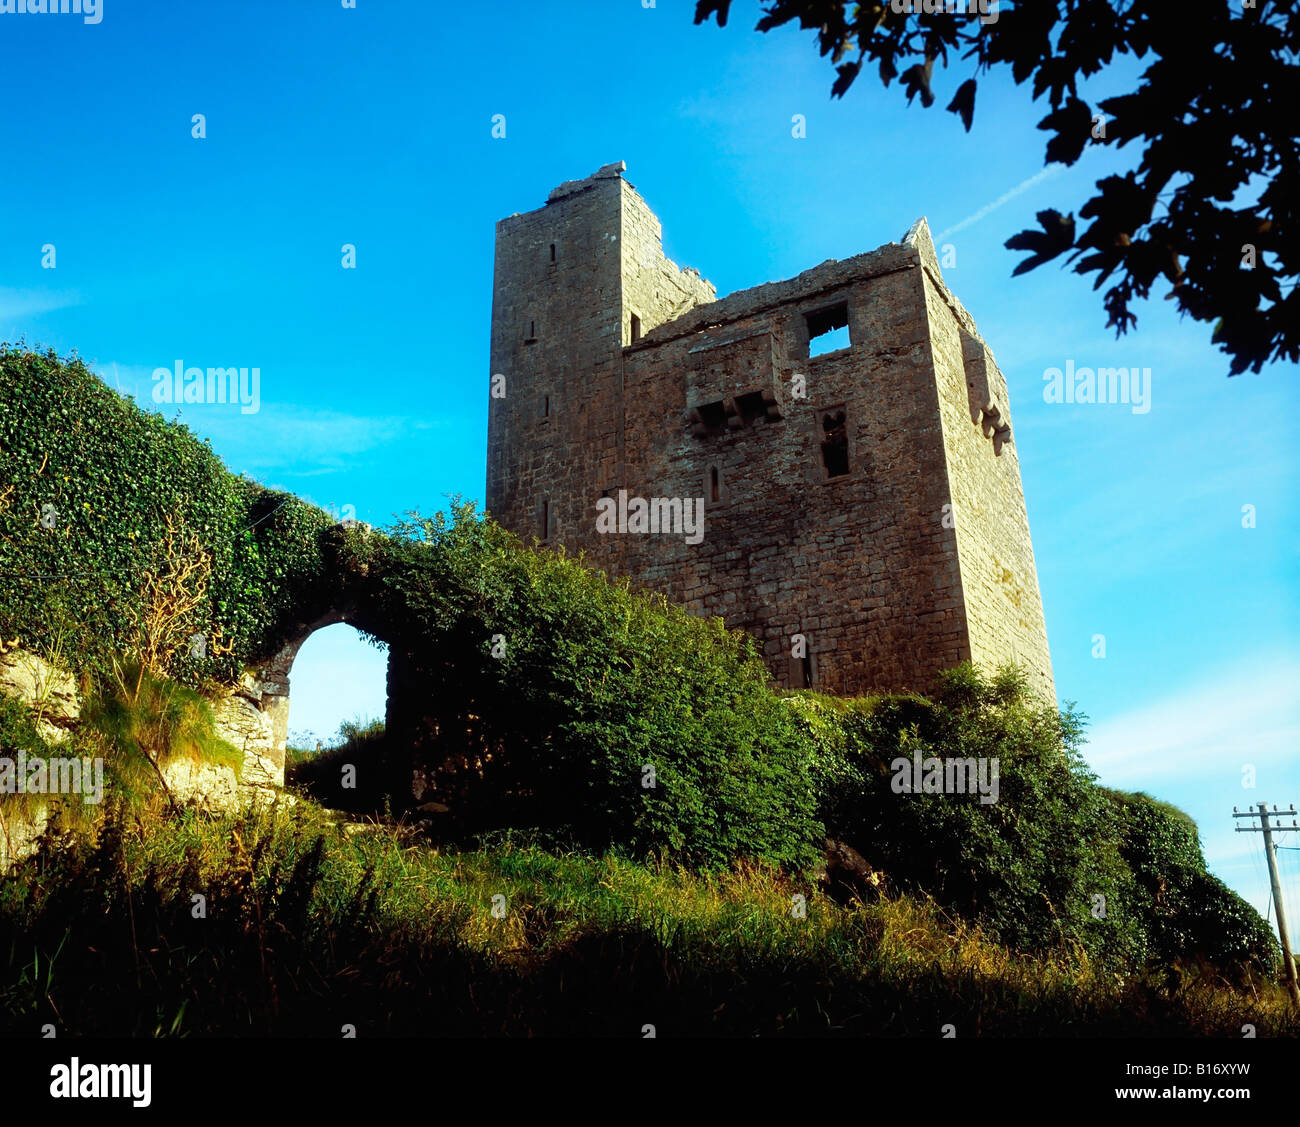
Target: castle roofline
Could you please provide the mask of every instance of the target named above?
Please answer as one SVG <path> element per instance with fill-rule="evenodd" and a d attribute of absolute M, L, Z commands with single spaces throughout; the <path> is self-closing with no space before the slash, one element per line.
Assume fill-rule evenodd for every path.
<path fill-rule="evenodd" d="M 623 160 L 604 165 L 591 175 L 582 179 L 563 182 L 549 193 L 546 202 L 549 204 L 593 187 L 598 181 L 620 179 L 627 166 Z"/>
<path fill-rule="evenodd" d="M 901 242 L 892 242 L 845 260 L 829 259 L 786 280 L 765 283 L 737 291 L 711 302 L 697 305 L 676 318 L 659 325 L 626 349 L 631 351 L 654 346 L 679 337 L 753 316 L 792 302 L 801 302 L 877 276 L 908 269 L 921 268 L 927 271 L 964 326 L 979 338 L 973 319 L 947 287 L 943 279 L 927 220 L 921 216 L 909 228 Z"/>
<path fill-rule="evenodd" d="M 829 259 L 789 279 L 767 283 L 737 291 L 709 303 L 696 306 L 674 319 L 657 326 L 628 349 L 635 349 L 653 346 L 678 337 L 751 316 L 779 306 L 812 298 L 823 292 L 831 291 L 877 276 L 924 265 L 922 251 L 913 244 L 888 243 L 874 250 L 843 260 Z"/>

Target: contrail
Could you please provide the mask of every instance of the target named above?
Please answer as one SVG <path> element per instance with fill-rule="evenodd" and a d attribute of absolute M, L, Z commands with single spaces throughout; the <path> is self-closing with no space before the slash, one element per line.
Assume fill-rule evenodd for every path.
<path fill-rule="evenodd" d="M 968 217 L 934 237 L 938 241 L 977 222 L 1018 195 L 1046 179 L 1060 172 L 1062 166 L 1054 164 L 1021 183 Z"/>

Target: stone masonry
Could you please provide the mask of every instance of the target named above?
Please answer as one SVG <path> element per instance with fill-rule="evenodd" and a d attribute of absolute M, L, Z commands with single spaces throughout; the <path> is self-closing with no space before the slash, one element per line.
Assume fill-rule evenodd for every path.
<path fill-rule="evenodd" d="M 526 540 L 585 552 L 590 563 L 756 636 L 777 683 L 843 694 L 928 689 L 939 672 L 967 659 L 988 670 L 1008 661 L 1022 666 L 1038 694 L 1055 702 L 1049 651 L 1004 378 L 969 315 L 945 285 L 924 218 L 898 243 L 718 299 L 711 284 L 662 256 L 660 224 L 623 173 L 621 162 L 551 191 L 545 207 L 498 222 L 492 317 L 487 509 Z M 672 532 L 602 531 L 596 520 L 602 497 L 631 514 L 635 498 L 668 499 L 657 511 L 668 524 L 674 502 L 702 504 L 705 531 L 697 544 L 675 523 Z M 849 346 L 810 357 L 810 340 L 846 326 Z"/>

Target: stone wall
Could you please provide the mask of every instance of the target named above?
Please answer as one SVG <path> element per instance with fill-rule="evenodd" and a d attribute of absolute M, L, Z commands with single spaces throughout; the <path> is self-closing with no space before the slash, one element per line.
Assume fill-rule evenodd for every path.
<path fill-rule="evenodd" d="M 73 675 L 52 665 L 36 654 L 15 647 L 0 655 L 0 693 L 17 697 L 27 704 L 35 717 L 38 730 L 47 743 L 55 744 L 63 742 L 80 718 L 82 703 Z"/>
<path fill-rule="evenodd" d="M 545 207 L 498 223 L 492 340 L 492 371 L 506 376 L 506 396 L 490 402 L 487 506 L 494 517 L 523 536 L 586 552 L 589 562 L 757 636 L 777 682 L 841 693 L 927 689 L 938 672 L 968 658 L 989 669 L 1008 659 L 1026 664 L 1036 687 L 1054 700 L 1048 651 L 1004 379 L 966 312 L 944 286 L 923 219 L 898 243 L 716 300 L 708 282 L 662 257 L 660 223 L 622 174 L 621 163 L 556 190 Z M 604 534 L 596 525 L 597 506 L 620 497 L 704 502 L 704 539 L 692 545 L 685 534 Z M 810 335 L 847 322 L 850 346 L 809 358 Z"/>
<path fill-rule="evenodd" d="M 284 784 L 284 734 L 277 730 L 275 719 L 281 705 L 287 715 L 288 691 L 287 673 L 281 680 L 263 671 L 248 672 L 238 688 L 212 702 L 216 734 L 243 752 L 243 763 L 238 777 L 232 767 L 177 758 L 164 765 L 163 778 L 177 803 L 213 811 L 230 810 Z M 15 649 L 0 656 L 0 693 L 18 698 L 32 711 L 43 738 L 57 750 L 80 723 L 82 703 L 73 675 L 31 652 Z M 36 803 L 19 815 L 13 806 L 7 811 L 0 795 L 0 873 L 13 860 L 30 851 L 48 821 L 48 808 Z M 276 658 L 291 663 L 296 644 L 286 658 L 283 653 Z"/>
<path fill-rule="evenodd" d="M 955 524 L 971 657 L 975 663 L 988 669 L 1008 660 L 1016 663 L 1029 674 L 1032 689 L 1046 699 L 1056 700 L 1043 612 L 1012 424 L 1007 383 L 968 313 L 945 287 L 931 246 L 923 255 L 926 296 L 936 377 L 940 393 L 944 443 Z"/>

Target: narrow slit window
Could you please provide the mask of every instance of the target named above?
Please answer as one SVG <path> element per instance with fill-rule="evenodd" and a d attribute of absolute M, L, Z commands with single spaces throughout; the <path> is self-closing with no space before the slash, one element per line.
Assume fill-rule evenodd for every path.
<path fill-rule="evenodd" d="M 543 402 L 543 418 L 549 418 L 550 412 L 550 396 L 545 394 Z"/>
<path fill-rule="evenodd" d="M 551 243 L 549 248 L 550 262 L 553 265 L 556 261 L 556 243 Z"/>
<path fill-rule="evenodd" d="M 530 340 L 536 338 L 535 327 L 535 322 L 530 320 L 530 324 L 528 336 Z"/>
<path fill-rule="evenodd" d="M 822 461 L 826 479 L 832 479 L 848 475 L 849 467 L 846 410 L 842 407 L 837 407 L 823 413 L 821 423 L 823 435 L 821 445 Z"/>
<path fill-rule="evenodd" d="M 814 687 L 814 675 L 812 654 L 806 652 L 801 660 L 801 667 L 800 671 L 802 680 L 802 687 L 806 689 L 810 689 Z"/>
<path fill-rule="evenodd" d="M 809 358 L 836 350 L 851 347 L 847 301 L 805 315 L 809 344 Z"/>
<path fill-rule="evenodd" d="M 718 467 L 714 466 L 710 468 L 710 496 L 711 502 L 716 503 L 720 501 L 720 480 Z"/>
<path fill-rule="evenodd" d="M 635 314 L 630 314 L 630 336 L 631 342 L 635 342 L 639 340 L 641 336 L 641 319 Z"/>

